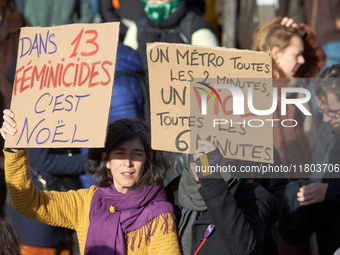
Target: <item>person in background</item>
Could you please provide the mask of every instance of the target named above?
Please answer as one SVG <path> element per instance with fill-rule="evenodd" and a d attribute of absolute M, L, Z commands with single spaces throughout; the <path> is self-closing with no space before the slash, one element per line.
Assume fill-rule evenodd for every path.
<path fill-rule="evenodd" d="M 79 242 L 79 249 L 82 254 L 180 254 L 180 250 L 177 237 L 175 217 L 172 205 L 168 201 L 162 184 L 166 171 L 170 165 L 169 154 L 151 149 L 150 134 L 146 125 L 140 120 L 120 119 L 109 125 L 107 136 L 104 148 L 97 148 L 89 150 L 89 160 L 88 171 L 99 179 L 98 186 L 94 185 L 89 189 L 65 192 L 55 192 L 41 191 L 33 187 L 29 172 L 29 161 L 26 149 L 5 149 L 5 164 L 6 180 L 11 200 L 15 209 L 27 216 L 48 224 L 61 226 L 76 230 Z M 15 127 L 14 114 L 9 110 L 4 110 L 4 122 L 1 133 L 4 138 L 17 132 Z"/>
<path fill-rule="evenodd" d="M 144 8 L 145 4 L 139 0 L 99 0 L 99 10 L 101 18 L 103 22 L 120 22 L 119 37 L 119 42 L 123 42 L 127 31 L 129 27 L 141 17 L 144 13 Z"/>
<path fill-rule="evenodd" d="M 62 188 L 67 190 L 71 188 L 76 189 L 83 187 L 90 188 L 94 181 L 85 171 L 85 166 L 87 162 L 88 148 L 74 149 L 29 148 L 30 167 L 32 178 L 36 186 L 41 190 L 46 189 L 41 182 L 56 183 L 48 189 L 60 190 Z M 141 58 L 138 53 L 129 47 L 120 43 L 118 46 L 115 78 L 109 117 L 111 123 L 120 118 L 129 118 L 136 119 L 144 117 L 144 103 L 143 84 L 139 78 L 143 69 Z M 47 225 L 28 218 L 18 213 L 11 207 L 10 211 L 13 222 L 22 233 L 22 241 L 24 249 L 28 251 L 36 250 L 40 252 L 44 251 L 48 251 L 53 254 L 59 250 L 71 253 L 74 241 L 72 237 L 73 231 L 67 229 Z M 10 81 L 14 82 L 15 64 L 14 64 L 10 76 Z M 38 230 L 36 234 L 32 235 L 32 229 Z M 68 181 L 64 185 L 62 181 Z M 73 185 L 68 185 L 71 181 Z M 57 183 L 54 182 L 58 179 Z"/>
<path fill-rule="evenodd" d="M 288 178 L 284 176 L 280 176 L 274 172 L 265 177 L 254 174 L 256 178 L 250 178 L 255 182 L 259 184 L 269 192 L 271 196 L 271 200 L 270 217 L 266 230 L 262 248 L 262 255 L 279 255 L 278 239 L 277 235 L 277 226 L 279 219 L 280 202 L 285 190 L 286 186 L 289 182 Z M 273 166 L 282 167 L 282 162 L 279 155 L 277 151 L 274 146 L 274 159 Z M 258 162 L 250 162 L 251 167 L 252 166 L 261 164 Z"/>
<path fill-rule="evenodd" d="M 215 46 L 219 45 L 218 41 L 208 22 L 200 15 L 197 12 L 188 10 L 184 1 L 180 0 L 140 0 L 145 3 L 145 15 L 135 23 L 131 25 L 124 40 L 124 44 L 129 46 L 138 51 L 142 57 L 144 68 L 147 71 L 146 47 L 146 43 L 156 42 L 181 43 L 196 45 Z"/>
<path fill-rule="evenodd" d="M 77 23 L 92 23 L 94 15 L 89 0 L 53 0 L 49 1 L 43 0 L 26 0 L 24 4 L 24 15 L 28 20 L 32 26 L 36 26 L 45 27 L 63 25 Z"/>
<path fill-rule="evenodd" d="M 0 254 L 3 255 L 21 255 L 20 246 L 20 239 L 17 231 L 13 224 L 7 220 L 3 218 L 0 218 Z"/>
<path fill-rule="evenodd" d="M 296 244 L 305 240 L 315 233 L 318 246 L 318 254 L 323 255 L 333 254 L 340 246 L 340 222 L 339 218 L 340 210 L 340 178 L 339 180 L 340 154 L 340 65 L 338 64 L 325 69 L 315 83 L 315 93 L 318 110 L 322 115 L 323 119 L 312 152 L 312 163 L 310 166 L 313 172 L 309 180 L 301 180 L 292 182 L 287 185 L 282 201 L 282 214 L 278 230 L 286 240 L 292 244 Z"/>
<path fill-rule="evenodd" d="M 148 100 L 148 94 L 141 56 L 133 49 L 119 42 L 118 46 L 116 66 L 114 84 L 109 115 L 109 121 L 111 123 L 120 118 L 143 119 L 149 124 L 149 112 L 150 112 Z M 87 173 L 80 176 L 83 187 L 88 188 L 95 182 Z M 89 150 L 88 148 L 82 148 L 82 154 L 87 155 Z"/>
<path fill-rule="evenodd" d="M 11 98 L 12 92 L 12 88 L 11 84 L 6 79 L 6 72 L 10 64 L 16 56 L 17 54 L 20 32 L 20 28 L 29 25 L 28 21 L 23 17 L 18 10 L 14 0 L 0 0 L 0 40 L 0 91 L 4 101 L 2 107 L 8 108 Z"/>
<path fill-rule="evenodd" d="M 12 91 L 12 87 L 11 83 L 6 80 L 6 72 L 12 61 L 16 56 L 18 47 L 20 28 L 28 24 L 24 18 L 19 12 L 17 8 L 16 4 L 14 0 L 0 0 L 0 109 L 1 111 L 9 106 Z M 5 216 L 5 201 L 7 192 L 5 183 L 3 166 L 4 158 L 2 150 L 1 149 L 0 156 L 0 218 Z M 0 138 L 0 147 L 3 148 L 4 142 L 2 138 Z"/>
<path fill-rule="evenodd" d="M 102 21 L 99 10 L 99 1 L 97 0 L 90 0 L 90 3 L 94 17 L 93 19 L 93 23 L 101 23 Z"/>
<path fill-rule="evenodd" d="M 190 161 L 190 166 L 185 166 L 181 175 L 171 181 L 166 188 L 169 200 L 174 204 L 175 209 L 179 223 L 178 228 L 178 233 L 183 254 L 208 254 L 212 255 L 229 254 L 261 254 L 262 247 L 265 230 L 269 219 L 271 199 L 269 193 L 260 185 L 247 179 L 241 179 L 233 176 L 227 172 L 218 171 L 211 173 L 205 170 L 210 166 L 224 166 L 229 164 L 240 167 L 244 162 L 234 160 L 228 161 L 224 159 L 214 144 L 206 140 L 198 140 L 199 148 L 195 150 L 194 154 L 189 155 Z"/>
<path fill-rule="evenodd" d="M 142 60 L 141 56 L 133 49 L 119 42 L 118 46 L 116 66 L 115 75 L 114 86 L 110 110 L 110 122 L 120 118 L 126 118 L 137 119 L 142 118 L 146 119 L 147 115 L 144 108 L 145 103 L 148 99 L 148 95 L 146 89 L 146 85 L 144 81 L 144 76 Z"/>
<path fill-rule="evenodd" d="M 309 27 L 303 24 L 297 25 L 292 19 L 277 17 L 259 29 L 259 30 L 254 36 L 254 41 L 253 50 L 262 51 L 266 52 L 271 50 L 273 62 L 273 86 L 277 88 L 278 92 L 278 101 L 276 110 L 273 114 L 273 118 L 280 120 L 275 123 L 273 128 L 274 134 L 274 146 L 277 150 L 282 161 L 282 165 L 302 165 L 311 163 L 310 153 L 315 140 L 318 127 L 318 122 L 310 102 L 304 104 L 304 106 L 312 115 L 306 116 L 293 104 L 286 105 L 286 115 L 281 115 L 281 87 L 299 87 L 308 89 L 308 83 L 303 79 L 293 79 L 296 78 L 313 78 L 323 66 L 325 62 L 325 55 L 321 47 L 316 40 Z M 303 243 L 298 246 L 290 246 L 278 235 L 279 254 L 308 254 L 309 246 L 308 242 Z M 293 127 L 285 127 L 281 125 L 281 121 L 285 119 L 292 119 L 296 121 L 297 125 Z M 299 173 L 299 177 L 295 177 L 294 173 L 286 174 L 289 180 L 309 177 L 309 172 Z M 292 99 L 302 97 L 306 95 L 295 93 L 289 93 L 286 98 Z"/>
<path fill-rule="evenodd" d="M 273 86 L 278 88 L 278 103 L 272 118 L 281 120 L 274 123 L 274 146 L 277 150 L 284 165 L 297 165 L 310 163 L 310 152 L 316 136 L 318 123 L 310 103 L 303 104 L 313 116 L 306 116 L 293 104 L 287 104 L 287 115 L 281 115 L 281 87 L 300 87 L 308 89 L 308 84 L 303 83 L 303 79 L 297 80 L 291 78 L 309 78 L 314 77 L 323 66 L 325 62 L 325 55 L 321 47 L 317 42 L 313 34 L 308 26 L 302 24 L 298 26 L 292 19 L 278 17 L 269 22 L 258 31 L 254 36 L 254 45 L 253 50 L 266 52 L 271 50 L 273 62 Z M 294 119 L 299 123 L 293 127 L 284 127 L 279 123 L 284 119 Z M 294 98 L 304 96 L 296 93 L 292 93 L 287 97 Z"/>

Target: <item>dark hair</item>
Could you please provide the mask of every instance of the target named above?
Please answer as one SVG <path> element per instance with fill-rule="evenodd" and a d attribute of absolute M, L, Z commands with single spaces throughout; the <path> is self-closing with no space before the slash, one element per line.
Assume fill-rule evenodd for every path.
<path fill-rule="evenodd" d="M 332 66 L 325 69 L 320 75 L 320 79 L 317 79 L 317 81 L 315 84 L 315 95 L 318 97 L 327 97 L 326 93 L 330 92 L 335 94 L 339 102 L 340 100 L 340 64 L 335 64 L 337 65 L 332 65 Z"/>
<path fill-rule="evenodd" d="M 20 243 L 20 239 L 17 231 L 14 225 L 10 222 L 3 218 L 0 218 L 0 255 L 20 255 L 21 253 Z"/>
<path fill-rule="evenodd" d="M 86 168 L 87 172 L 98 181 L 98 186 L 103 187 L 109 187 L 113 182 L 111 171 L 106 166 L 106 161 L 109 157 L 110 152 L 124 143 L 131 140 L 138 139 L 142 142 L 146 155 L 146 160 L 142 177 L 137 184 L 132 187 L 132 189 L 145 185 L 158 185 L 162 184 L 166 174 L 166 172 L 170 167 L 171 161 L 171 157 L 169 152 L 154 150 L 151 147 L 151 142 L 149 130 L 147 125 L 143 120 L 119 119 L 127 125 L 122 129 L 118 129 L 113 126 L 117 121 L 110 125 L 108 129 L 105 146 L 104 148 L 98 148 L 90 149 L 88 154 L 89 162 Z M 131 126 L 135 121 L 141 122 L 145 128 L 140 132 L 136 132 L 132 130 Z M 102 160 L 101 155 L 103 151 L 107 155 L 106 159 Z"/>

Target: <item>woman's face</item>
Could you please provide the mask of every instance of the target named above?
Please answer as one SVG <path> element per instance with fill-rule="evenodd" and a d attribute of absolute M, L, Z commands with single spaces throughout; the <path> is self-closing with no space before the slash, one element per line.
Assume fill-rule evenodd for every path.
<path fill-rule="evenodd" d="M 290 42 L 289 46 L 282 50 L 279 50 L 277 54 L 276 59 L 278 66 L 285 76 L 287 78 L 295 77 L 294 76 L 295 74 L 301 65 L 303 65 L 305 62 L 303 55 L 304 47 L 303 42 L 301 38 L 297 36 L 293 36 L 290 41 Z"/>
<path fill-rule="evenodd" d="M 125 194 L 128 190 L 140 180 L 143 174 L 146 158 L 146 153 L 143 145 L 140 139 L 138 137 L 137 139 L 131 140 L 124 143 L 120 146 L 114 149 L 110 152 L 109 159 L 106 163 L 106 167 L 111 170 L 113 178 L 114 185 L 118 192 Z"/>

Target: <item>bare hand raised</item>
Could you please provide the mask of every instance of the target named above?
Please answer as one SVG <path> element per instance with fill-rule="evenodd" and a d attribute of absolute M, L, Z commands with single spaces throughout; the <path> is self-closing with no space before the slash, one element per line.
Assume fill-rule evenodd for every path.
<path fill-rule="evenodd" d="M 203 145 L 194 151 L 193 158 L 195 161 L 201 156 L 215 150 L 216 148 L 216 146 L 212 143 L 206 140 L 198 140 L 197 143 Z"/>
<path fill-rule="evenodd" d="M 3 112 L 3 124 L 0 130 L 2 136 L 4 140 L 6 139 L 6 135 L 11 135 L 13 136 L 17 131 L 16 126 L 16 122 L 13 120 L 14 116 L 13 112 L 11 110 L 7 109 L 6 108 Z M 12 150 L 15 151 L 19 151 L 17 150 Z"/>
<path fill-rule="evenodd" d="M 298 28 L 298 25 L 295 23 L 293 19 L 286 17 L 284 17 L 281 22 L 281 25 L 288 28 L 292 27 L 293 28 Z"/>
<path fill-rule="evenodd" d="M 328 185 L 327 183 L 312 183 L 305 186 L 301 187 L 298 193 L 297 194 L 297 200 L 300 202 L 301 206 L 312 205 L 310 204 L 320 203 L 324 201 Z"/>

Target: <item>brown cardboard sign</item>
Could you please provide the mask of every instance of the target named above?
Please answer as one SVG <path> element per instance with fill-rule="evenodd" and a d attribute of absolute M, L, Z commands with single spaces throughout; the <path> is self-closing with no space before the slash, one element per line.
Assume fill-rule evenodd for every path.
<path fill-rule="evenodd" d="M 175 152 L 192 153 L 197 147 L 197 140 L 204 139 L 213 142 L 225 157 L 252 161 L 273 163 L 273 126 L 272 113 L 268 113 L 273 104 L 272 71 L 272 59 L 269 53 L 224 48 L 162 43 L 149 43 L 147 49 L 150 88 L 151 116 L 151 133 L 153 149 L 164 150 Z"/>
<path fill-rule="evenodd" d="M 13 148 L 38 147 L 103 147 L 105 142 L 108 119 L 112 93 L 118 43 L 119 22 L 114 23 L 92 24 L 76 24 L 52 27 L 26 27 L 21 29 L 18 51 L 17 64 L 11 104 L 11 109 L 14 113 L 18 131 L 14 137 L 6 136 L 6 147 Z"/>

